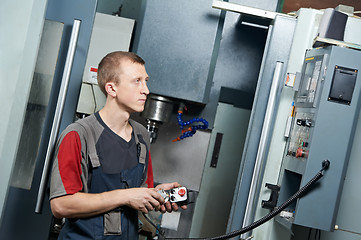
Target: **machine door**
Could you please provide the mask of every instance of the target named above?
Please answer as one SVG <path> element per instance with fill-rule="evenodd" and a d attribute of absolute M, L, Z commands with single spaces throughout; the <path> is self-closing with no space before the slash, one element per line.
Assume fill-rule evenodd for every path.
<path fill-rule="evenodd" d="M 96 0 L 87 1 L 75 0 L 65 0 L 61 1 L 49 0 L 46 15 L 41 41 L 26 109 L 24 115 L 22 130 L 15 161 L 13 168 L 1 219 L 0 220 L 0 239 L 37 240 L 49 239 L 52 216 L 48 199 L 48 175 L 52 162 L 52 150 L 58 134 L 67 125 L 73 121 L 83 73 L 96 7 Z"/>

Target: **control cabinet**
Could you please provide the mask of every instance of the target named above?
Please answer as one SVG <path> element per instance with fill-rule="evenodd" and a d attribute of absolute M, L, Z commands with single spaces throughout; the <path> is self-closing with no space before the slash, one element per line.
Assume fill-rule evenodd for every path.
<path fill-rule="evenodd" d="M 289 132 L 279 180 L 280 190 L 278 205 L 283 203 L 309 181 L 321 168 L 322 161 L 326 159 L 330 161 L 330 168 L 325 172 L 325 176 L 303 197 L 287 209 L 290 213 L 286 219 L 278 218 L 279 222 L 289 221 L 290 225 L 294 224 L 327 231 L 333 231 L 350 152 L 354 135 L 355 126 L 359 115 L 361 80 L 358 72 L 361 68 L 361 51 L 335 46 L 308 50 L 306 53 L 299 85 L 294 101 L 294 108 L 291 114 L 292 122 Z"/>

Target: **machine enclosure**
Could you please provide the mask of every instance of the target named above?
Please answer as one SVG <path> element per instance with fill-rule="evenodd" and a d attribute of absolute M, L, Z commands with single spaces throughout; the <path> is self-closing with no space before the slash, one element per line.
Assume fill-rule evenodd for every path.
<path fill-rule="evenodd" d="M 330 231 L 334 230 L 337 213 L 351 148 L 354 136 L 355 128 L 359 114 L 361 81 L 358 71 L 361 67 L 361 51 L 335 46 L 329 46 L 324 48 L 311 49 L 306 52 L 299 89 L 295 97 L 295 109 L 291 131 L 286 145 L 279 182 L 281 186 L 278 205 L 285 201 L 309 181 L 321 168 L 322 161 L 326 159 L 330 161 L 330 167 L 325 173 L 324 177 L 304 196 L 287 210 L 294 213 L 293 218 L 285 220 L 286 222 L 321 230 Z M 278 217 L 277 219 L 280 223 L 284 223 L 285 219 Z"/>

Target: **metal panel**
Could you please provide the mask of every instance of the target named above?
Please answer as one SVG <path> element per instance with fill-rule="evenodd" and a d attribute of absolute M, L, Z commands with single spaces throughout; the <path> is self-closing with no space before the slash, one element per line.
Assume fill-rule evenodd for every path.
<path fill-rule="evenodd" d="M 248 6 L 249 7 L 256 8 L 269 11 L 277 12 L 279 1 L 277 0 L 266 0 L 268 1 L 260 0 L 229 0 L 230 3 L 234 3 L 240 5 Z"/>
<path fill-rule="evenodd" d="M 15 163 L 12 173 L 11 184 L 8 191 L 0 226 L 0 237 L 6 239 L 28 239 L 33 233 L 34 239 L 44 239 L 47 237 L 50 224 L 50 212 L 48 208 L 42 216 L 34 214 L 35 202 L 28 199 L 36 199 L 37 186 L 31 185 L 38 174 L 36 170 L 39 149 L 41 141 L 41 134 L 44 130 L 44 125 L 46 113 L 49 108 L 48 103 L 51 93 L 51 87 L 54 81 L 54 75 L 61 38 L 63 31 L 63 24 L 58 22 L 49 21 L 45 21 L 37 60 L 28 101 L 19 144 L 17 151 Z M 19 224 L 24 225 L 19 232 Z"/>
<path fill-rule="evenodd" d="M 49 0 L 47 6 L 46 19 L 64 23 L 64 29 L 60 46 L 60 50 L 57 54 L 57 63 L 50 95 L 44 121 L 41 132 L 37 133 L 41 140 L 37 153 L 34 173 L 30 190 L 16 187 L 10 187 L 8 192 L 3 214 L 1 221 L 1 238 L 8 239 L 32 239 L 36 240 L 41 239 L 45 239 L 48 237 L 51 223 L 51 213 L 48 200 L 44 205 L 42 214 L 35 214 L 34 211 L 36 196 L 43 167 L 44 159 L 51 126 L 53 121 L 54 111 L 57 100 L 62 75 L 71 32 L 74 19 L 79 19 L 83 22 L 79 35 L 77 47 L 74 58 L 74 67 L 70 74 L 69 90 L 64 105 L 64 112 L 59 131 L 62 131 L 69 123 L 73 122 L 77 100 L 78 98 L 85 61 L 90 39 L 90 35 L 94 18 L 96 5 L 96 0 L 87 1 L 87 4 L 80 0 L 67 0 L 63 1 Z"/>
<path fill-rule="evenodd" d="M 217 107 L 218 101 L 220 97 L 220 92 L 222 87 L 239 90 L 246 92 L 253 97 L 256 89 L 258 76 L 262 60 L 262 57 L 268 30 L 266 29 L 259 28 L 243 25 L 239 13 L 230 12 L 226 12 L 220 20 L 220 25 L 219 32 L 217 36 L 220 42 L 215 55 L 217 57 L 212 75 L 213 79 L 213 85 L 210 92 L 209 102 L 205 107 L 202 113 L 209 122 L 212 127 Z"/>
<path fill-rule="evenodd" d="M 192 222 L 191 237 L 209 237 L 226 233 L 226 223 L 228 219 L 232 203 L 233 195 L 239 167 L 241 164 L 241 159 L 247 128 L 248 123 L 251 111 L 249 109 L 237 108 L 229 104 L 219 103 L 216 116 L 215 125 L 211 137 L 205 165 L 202 177 L 201 189 L 196 202 L 195 211 Z M 223 133 L 222 142 L 220 149 L 217 167 L 215 168 L 210 165 L 214 152 L 213 148 L 217 143 L 217 137 L 219 133 Z"/>
<path fill-rule="evenodd" d="M 274 68 L 270 66 L 275 66 L 277 61 L 280 61 L 287 65 L 295 27 L 296 23 L 296 19 L 291 17 L 277 16 L 273 24 L 270 29 L 257 86 L 256 94 L 253 106 L 244 152 L 242 158 L 245 164 L 240 168 L 237 186 L 235 192 L 230 219 L 228 225 L 228 231 L 237 230 L 241 228 L 251 181 L 262 128 L 268 99 L 271 85 Z M 278 101 L 281 88 L 279 88 L 276 100 L 276 105 Z M 285 78 L 285 69 L 282 74 L 284 80 Z"/>
<path fill-rule="evenodd" d="M 241 13 L 247 15 L 255 16 L 259 18 L 264 18 L 270 20 L 270 19 L 274 19 L 279 13 L 278 13 L 273 10 L 274 6 L 271 6 L 272 10 L 271 11 L 265 10 L 268 6 L 262 5 L 261 8 L 257 8 L 244 5 L 243 4 L 248 4 L 243 1 L 242 1 L 242 5 L 229 2 L 214 0 L 212 6 L 212 7 L 225 10 L 230 11 Z M 259 3 L 256 3 L 252 2 L 251 5 L 259 5 Z M 268 4 L 272 1 L 267 1 Z M 277 4 L 277 1 L 273 1 L 276 2 Z"/>
<path fill-rule="evenodd" d="M 212 1 L 165 1 L 159 0 L 155 1 L 147 1 L 145 8 L 144 21 L 141 17 L 137 23 L 132 50 L 136 52 L 146 60 L 146 68 L 151 78 L 149 82 L 150 91 L 158 94 L 207 104 L 200 115 L 208 120 L 210 128 L 212 128 L 221 86 L 224 86 L 254 93 L 266 38 L 267 34 L 267 29 L 256 28 L 244 25 L 240 22 L 240 13 L 226 12 L 211 8 Z M 199 82 L 191 80 L 199 75 Z M 258 1 L 258 7 L 263 5 Z"/>
<path fill-rule="evenodd" d="M 208 80 L 208 73 L 216 34 L 220 11 L 211 8 L 212 0 L 191 1 L 193 0 L 177 1 L 152 0 L 147 2 L 141 29 L 139 44 L 135 47 L 135 51 L 146 61 L 146 66 L 150 79 L 148 85 L 151 93 L 171 97 L 193 101 L 193 102 L 206 103 L 208 99 L 208 92 L 211 84 Z"/>
<path fill-rule="evenodd" d="M 284 135 L 285 131 L 285 127 L 290 111 L 294 96 L 294 89 L 287 87 L 283 87 L 275 125 L 268 155 L 268 159 L 262 186 L 265 186 L 266 183 L 277 183 L 282 163 L 283 154 L 286 142 Z M 297 20 L 297 24 L 295 31 L 287 69 L 287 73 L 292 73 L 301 72 L 304 59 L 304 55 L 307 48 L 311 48 L 313 43 L 313 39 L 316 34 L 318 23 L 322 15 L 321 11 L 310 9 L 299 9 Z M 255 239 L 271 239 L 275 240 L 282 239 L 289 239 L 291 233 L 272 220 L 252 231 Z M 258 207 L 256 214 L 255 219 L 260 219 L 270 211 L 265 209 L 261 208 L 261 200 L 268 199 L 270 192 L 263 188 L 260 192 Z M 288 238 L 284 235 L 289 235 Z"/>
<path fill-rule="evenodd" d="M 70 33 L 74 19 L 79 19 L 82 21 L 82 25 L 79 34 L 77 49 L 75 53 L 73 65 L 75 66 L 71 71 L 69 87 L 70 90 L 66 99 L 64 109 L 63 120 L 60 126 L 59 132 L 65 129 L 65 127 L 74 121 L 75 114 L 81 85 L 81 81 L 83 74 L 89 46 L 94 19 L 97 0 L 89 0 L 85 5 L 83 1 L 66 0 L 61 2 L 54 0 L 49 0 L 48 5 L 49 6 L 46 15 L 46 19 L 57 21 L 64 22 L 64 27 L 66 30 L 63 36 L 64 41 L 61 44 L 61 48 L 66 49 L 69 43 Z M 64 62 L 65 64 L 66 53 L 60 53 L 58 58 L 60 63 L 56 70 L 57 82 L 59 84 Z M 51 103 L 54 107 L 57 101 L 51 100 Z M 59 85 L 58 85 L 52 89 L 59 89 Z"/>
<path fill-rule="evenodd" d="M 95 78 L 94 80 L 90 74 L 90 68 L 97 68 L 99 63 L 104 56 L 109 53 L 113 51 L 129 51 L 129 47 L 132 36 L 133 29 L 135 20 L 99 13 L 96 13 L 87 58 L 85 67 L 83 75 L 83 82 L 98 84 Z"/>
<path fill-rule="evenodd" d="M 43 124 L 50 95 L 60 42 L 63 29 L 63 24 L 58 22 L 49 21 L 45 21 L 37 61 L 35 68 L 33 79 L 28 101 L 24 124 L 16 158 L 15 165 L 12 173 L 11 186 L 14 187 L 26 189 L 30 190 L 35 168 L 38 147 L 41 141 L 40 137 Z"/>
<path fill-rule="evenodd" d="M 86 62 L 83 75 L 83 82 L 80 93 L 77 109 L 77 113 L 87 114 L 91 114 L 102 109 L 106 101 L 106 96 L 102 93 L 97 85 L 97 77 L 96 73 L 99 63 L 104 56 L 109 53 L 115 51 L 129 51 L 129 48 L 132 36 L 133 28 L 135 23 L 134 19 L 130 19 L 106 14 L 96 13 Z"/>
<path fill-rule="evenodd" d="M 157 139 L 151 146 L 151 152 L 154 180 L 155 184 L 159 183 L 172 182 L 176 181 L 191 190 L 198 192 L 200 189 L 202 174 L 204 168 L 210 136 L 210 132 L 198 130 L 196 134 L 193 137 L 182 140 L 183 141 L 172 142 L 172 140 L 180 136 L 182 133 L 179 127 L 176 114 L 172 114 L 170 118 L 169 122 L 164 123 L 160 126 Z M 190 204 L 187 210 L 181 210 L 178 230 L 164 229 L 166 237 L 188 237 L 190 231 L 195 204 Z M 131 117 L 141 123 L 145 121 L 138 114 L 135 114 Z M 191 119 L 194 117 L 187 114 L 183 116 L 183 120 Z"/>
<path fill-rule="evenodd" d="M 45 18 L 41 17 L 45 14 L 47 0 L 20 0 L 16 1 L 10 0 L 3 0 L 1 3 L 0 17 L 1 21 L 1 34 L 0 43 L 1 47 L 0 70 L 1 79 L 0 84 L 0 105 L 2 118 L 0 128 L 0 218 L 2 218 L 3 209 L 11 176 L 11 171 L 15 163 L 15 159 L 20 138 L 30 88 L 32 83 L 32 79 L 42 31 Z"/>
<path fill-rule="evenodd" d="M 335 67 L 337 65 L 360 70 L 361 66 L 359 59 L 361 58 L 361 52 L 339 47 L 330 47 L 330 52 L 329 61 L 322 91 L 312 139 L 312 146 L 310 150 L 305 171 L 302 179 L 301 186 L 303 186 L 314 174 L 320 166 L 321 160 L 328 159 L 332 163 L 324 178 L 317 188 L 299 200 L 296 210 L 295 223 L 296 224 L 329 231 L 333 231 L 344 179 L 353 139 L 356 122 L 356 118 L 359 114 L 361 87 L 360 74 L 358 74 L 356 84 L 350 105 L 332 102 L 328 99 Z M 317 50 L 306 55 L 313 56 L 312 54 L 317 54 Z"/>
<path fill-rule="evenodd" d="M 312 47 L 313 40 L 316 35 L 319 23 L 322 17 L 323 12 L 315 9 L 300 9 L 297 13 L 297 25 L 290 57 L 287 69 L 287 73 L 292 73 L 301 72 L 302 66 L 304 60 L 305 50 Z M 294 95 L 294 90 L 290 88 L 284 87 L 280 101 L 280 106 L 271 143 L 267 166 L 263 183 L 276 183 L 282 162 L 283 153 L 286 142 L 284 136 L 285 125 L 290 112 L 290 108 Z M 356 220 L 360 213 L 359 209 L 354 207 L 360 200 L 360 196 L 353 191 L 360 180 L 359 175 L 355 174 L 356 169 L 359 169 L 359 163 L 358 159 L 359 151 L 354 147 L 353 154 L 350 158 L 349 169 L 350 175 L 347 173 L 339 210 L 336 222 L 341 228 L 350 230 L 356 232 L 361 232 Z M 255 239 L 273 240 L 284 239 L 291 239 L 291 235 L 294 240 L 308 239 L 309 228 L 302 227 L 295 225 L 292 228 L 292 232 L 279 224 L 280 220 L 278 216 L 276 221 L 272 220 L 254 230 L 253 233 Z M 336 231 L 334 232 L 322 232 L 321 239 L 326 240 L 336 240 L 340 239 L 351 240 L 357 239 L 360 237 L 349 232 Z M 348 36 L 348 39 L 356 39 L 355 36 L 361 33 L 357 31 L 352 31 L 356 23 L 360 21 L 355 18 L 350 17 L 346 26 L 345 37 Z M 259 208 L 257 211 L 256 220 L 268 214 L 268 210 L 261 208 L 261 200 L 269 198 L 269 191 L 261 189 L 260 193 L 259 204 Z M 296 169 L 300 173 L 304 173 L 305 164 L 291 162 L 284 164 L 284 168 Z M 355 135 L 355 139 L 358 138 L 359 127 Z M 355 140 L 354 146 L 360 146 L 356 140 Z M 312 240 L 316 230 L 312 230 Z M 286 222 L 282 220 L 282 225 Z M 348 40 L 347 42 L 353 42 Z"/>
<path fill-rule="evenodd" d="M 349 161 L 348 167 L 345 178 L 344 185 L 341 198 L 337 216 L 336 220 L 336 224 L 339 229 L 333 232 L 322 232 L 321 240 L 326 240 L 353 240 L 360 239 L 361 231 L 361 227 L 358 220 L 361 213 L 361 208 L 357 207 L 361 201 L 361 194 L 354 190 L 359 188 L 361 180 L 360 169 L 361 169 L 360 152 L 361 150 L 359 146 L 361 146 L 361 118 L 359 114 L 353 143 Z M 301 239 L 297 235 L 297 239 Z"/>
<path fill-rule="evenodd" d="M 192 137 L 178 142 L 173 142 L 171 141 L 181 135 L 181 131 L 176 120 L 176 116 L 172 115 L 170 122 L 162 125 L 159 130 L 159 136 L 154 144 L 151 145 L 151 152 L 154 176 L 154 181 L 160 183 L 177 181 L 191 190 L 199 191 L 200 189 L 201 179 L 207 152 L 207 148 L 209 143 L 210 134 L 209 132 L 199 131 Z M 184 120 L 189 117 L 184 116 Z"/>

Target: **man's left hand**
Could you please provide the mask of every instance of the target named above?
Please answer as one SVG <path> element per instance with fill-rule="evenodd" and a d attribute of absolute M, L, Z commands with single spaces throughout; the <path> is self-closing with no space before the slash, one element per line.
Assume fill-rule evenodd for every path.
<path fill-rule="evenodd" d="M 177 203 L 172 203 L 168 201 L 160 206 L 160 211 L 163 213 L 167 212 L 178 211 L 179 207 Z M 168 183 L 160 184 L 155 187 L 157 191 L 162 190 L 169 190 L 174 188 L 181 187 L 181 186 L 178 182 L 174 182 L 172 183 Z M 187 207 L 186 205 L 182 205 L 181 208 L 185 210 Z"/>

